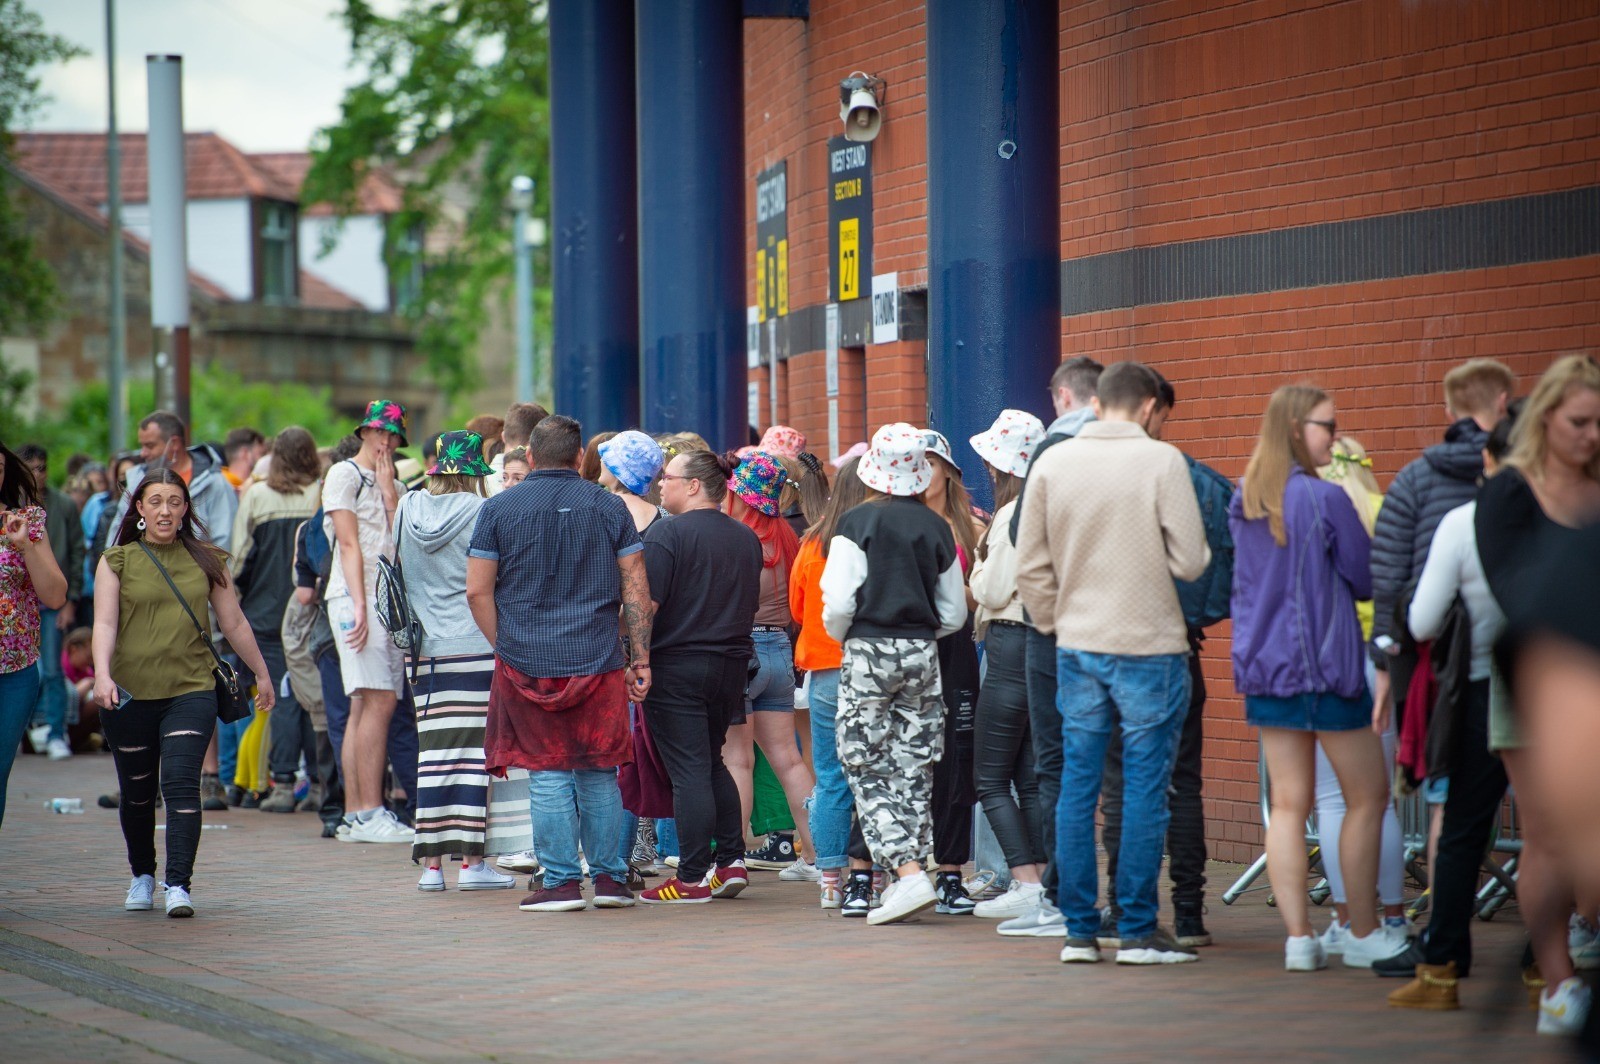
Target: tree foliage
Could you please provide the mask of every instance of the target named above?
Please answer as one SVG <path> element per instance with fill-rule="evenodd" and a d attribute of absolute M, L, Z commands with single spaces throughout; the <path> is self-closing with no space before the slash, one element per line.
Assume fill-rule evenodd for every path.
<path fill-rule="evenodd" d="M 485 320 L 486 305 L 512 271 L 511 218 L 506 201 L 513 175 L 533 176 L 542 200 L 548 190 L 548 40 L 545 6 L 535 0 L 407 0 L 397 17 L 381 17 L 367 0 L 347 0 L 342 20 L 352 39 L 353 64 L 363 79 L 346 90 L 338 123 L 319 132 L 303 193 L 306 202 L 329 202 L 343 215 L 353 212 L 362 175 L 375 163 L 398 175 L 404 186 L 404 208 L 389 223 L 388 257 L 394 277 L 421 276 L 419 289 L 403 310 L 418 326 L 418 344 L 438 385 L 453 395 L 476 383 L 472 352 Z M 419 248 L 412 236 L 427 233 Z"/>
<path fill-rule="evenodd" d="M 251 426 L 270 436 L 293 424 L 306 428 L 321 445 L 331 445 L 354 427 L 333 408 L 330 390 L 289 382 L 245 382 L 237 373 L 215 364 L 195 367 L 192 379 L 192 441 L 220 442 L 232 427 Z M 7 372 L 0 365 L 0 439 L 13 448 L 24 442 L 37 442 L 49 450 L 52 478 L 59 480 L 70 455 L 83 452 L 104 461 L 103 447 L 110 435 L 108 386 L 101 380 L 77 386 L 63 410 L 29 421 L 18 414 L 17 403 L 30 382 L 25 373 Z M 124 448 L 136 447 L 137 419 L 155 408 L 152 381 L 146 379 L 129 382 L 129 407 L 133 414 Z"/>
<path fill-rule="evenodd" d="M 40 91 L 36 68 L 84 54 L 83 50 L 65 38 L 44 32 L 41 18 L 18 0 L 0 0 L 0 335 L 42 332 L 54 313 L 59 296 L 54 277 L 44 260 L 38 256 L 11 194 L 11 177 L 6 168 L 12 157 L 15 131 L 24 127 L 48 98 Z"/>

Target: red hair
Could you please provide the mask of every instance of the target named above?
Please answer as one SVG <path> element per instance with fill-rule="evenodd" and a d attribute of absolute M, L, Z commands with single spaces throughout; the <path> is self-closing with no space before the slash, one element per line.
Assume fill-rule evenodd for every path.
<path fill-rule="evenodd" d="M 799 539 L 791 526 L 784 518 L 766 515 L 747 505 L 740 519 L 756 533 L 762 545 L 764 567 L 769 569 L 781 565 L 785 575 L 791 571 L 799 548 Z"/>

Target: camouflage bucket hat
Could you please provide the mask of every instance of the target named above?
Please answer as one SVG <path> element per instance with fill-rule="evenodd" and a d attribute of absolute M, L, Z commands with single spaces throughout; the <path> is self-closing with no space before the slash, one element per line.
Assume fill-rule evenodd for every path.
<path fill-rule="evenodd" d="M 400 437 L 399 446 L 407 446 L 406 436 L 407 416 L 404 406 L 396 401 L 379 399 L 373 401 L 369 404 L 366 416 L 356 427 L 354 431 L 358 434 L 363 428 L 379 428 L 395 434 Z"/>
<path fill-rule="evenodd" d="M 452 430 L 441 434 L 435 439 L 435 462 L 426 472 L 427 476 L 457 475 L 475 477 L 489 476 L 494 470 L 483 458 L 483 440 L 480 434 L 467 430 Z"/>

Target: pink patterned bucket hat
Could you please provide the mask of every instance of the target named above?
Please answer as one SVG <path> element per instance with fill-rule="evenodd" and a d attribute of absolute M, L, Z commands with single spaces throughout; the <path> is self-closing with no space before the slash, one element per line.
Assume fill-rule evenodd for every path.
<path fill-rule="evenodd" d="M 1043 423 L 1033 414 L 1014 409 L 1005 409 L 998 416 L 990 428 L 970 438 L 971 447 L 988 463 L 1001 471 L 1020 478 L 1025 477 L 1032 459 L 1046 435 Z"/>
<path fill-rule="evenodd" d="M 775 425 L 768 428 L 760 441 L 759 450 L 786 458 L 797 459 L 806 447 L 806 436 L 792 427 L 781 425 Z"/>
<path fill-rule="evenodd" d="M 906 423 L 894 423 L 882 427 L 874 433 L 870 447 L 857 465 L 857 475 L 868 488 L 885 494 L 905 497 L 918 495 L 927 490 L 933 480 L 933 470 L 926 453 L 925 433 Z"/>

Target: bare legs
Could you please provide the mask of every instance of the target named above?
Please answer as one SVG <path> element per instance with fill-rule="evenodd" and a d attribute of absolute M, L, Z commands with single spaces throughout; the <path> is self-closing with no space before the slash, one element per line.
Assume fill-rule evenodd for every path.
<path fill-rule="evenodd" d="M 802 859 L 812 863 L 816 859 L 809 829 L 809 815 L 803 804 L 814 788 L 816 779 L 802 757 L 795 735 L 795 718 L 793 712 L 771 711 L 750 711 L 746 723 L 729 728 L 723 751 L 723 759 L 740 793 L 742 817 L 747 832 L 753 800 L 754 745 L 759 744 L 781 786 L 796 826 L 796 835 Z"/>
<path fill-rule="evenodd" d="M 342 749 L 342 767 L 347 793 L 347 809 L 352 813 L 369 811 L 383 806 L 382 784 L 387 753 L 388 731 L 398 698 L 392 690 L 362 689 L 352 697 L 350 714 Z"/>
<path fill-rule="evenodd" d="M 1522 834 L 1522 848 L 1518 868 L 1516 893 L 1541 977 L 1552 987 L 1575 974 L 1568 950 L 1567 923 L 1574 901 L 1574 885 L 1564 865 L 1551 850 L 1543 813 L 1538 800 L 1539 790 L 1532 782 L 1530 761 L 1527 750 L 1501 750 L 1500 754 L 1517 798 Z"/>

